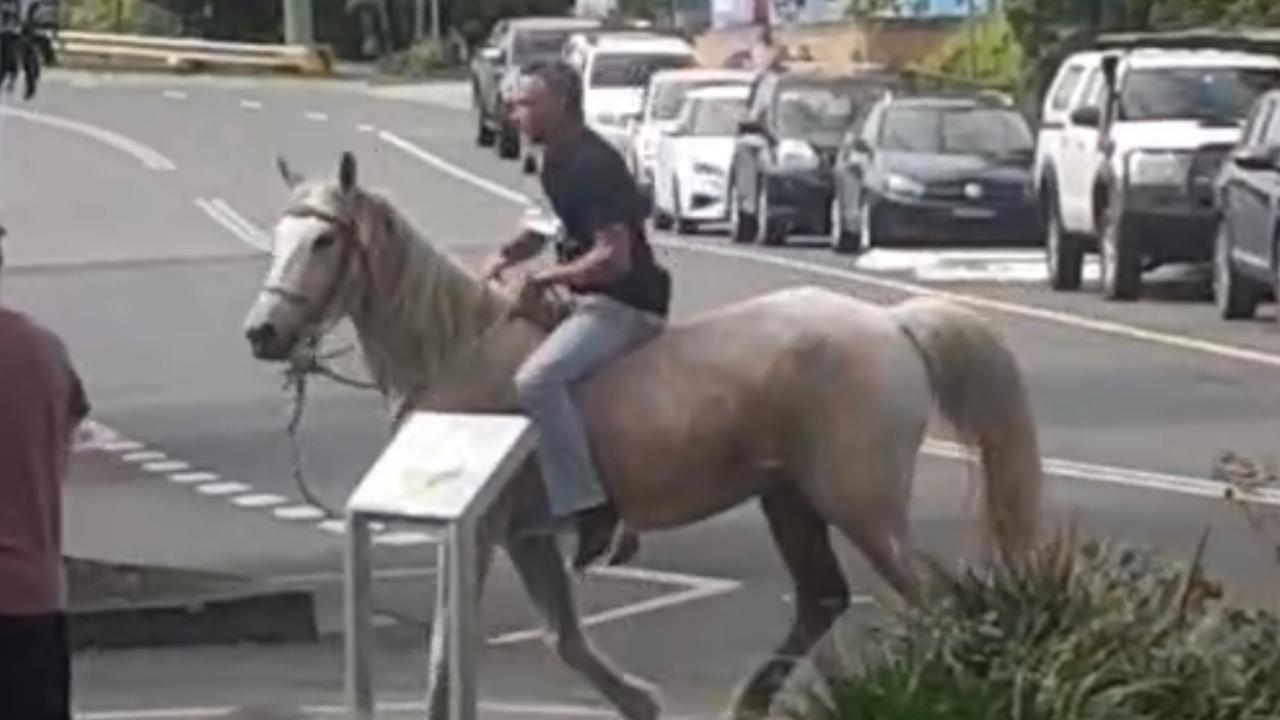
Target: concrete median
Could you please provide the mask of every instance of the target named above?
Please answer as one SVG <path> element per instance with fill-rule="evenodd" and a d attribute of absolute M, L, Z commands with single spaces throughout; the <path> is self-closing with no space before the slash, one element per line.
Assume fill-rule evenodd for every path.
<path fill-rule="evenodd" d="M 70 67 L 191 72 L 208 71 L 250 73 L 278 73 L 308 76 L 327 76 L 333 73 L 335 63 L 332 51 L 327 46 L 293 45 L 278 45 L 213 41 L 198 39 L 68 31 L 58 34 L 57 49 L 62 64 Z"/>

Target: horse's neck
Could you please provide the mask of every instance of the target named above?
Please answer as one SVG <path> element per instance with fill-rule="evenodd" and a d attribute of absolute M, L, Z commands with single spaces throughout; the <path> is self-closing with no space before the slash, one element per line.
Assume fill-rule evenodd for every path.
<path fill-rule="evenodd" d="M 390 224 L 396 227 L 389 237 L 379 239 L 395 249 L 375 256 L 372 262 L 384 265 L 371 269 L 376 279 L 366 291 L 366 296 L 351 313 L 369 369 L 393 408 L 422 392 L 450 370 L 460 355 L 466 354 L 505 317 L 508 300 L 485 288 L 456 261 L 423 242 L 399 216 Z M 386 283 L 385 290 L 377 287 L 378 279 Z"/>

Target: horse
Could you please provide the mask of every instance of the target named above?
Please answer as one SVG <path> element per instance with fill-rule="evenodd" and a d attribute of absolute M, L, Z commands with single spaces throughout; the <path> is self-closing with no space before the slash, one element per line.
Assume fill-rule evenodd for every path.
<path fill-rule="evenodd" d="M 685 526 L 755 499 L 795 586 L 796 614 L 783 643 L 733 694 L 731 711 L 734 718 L 763 717 L 797 663 L 812 650 L 850 605 L 850 590 L 832 548 L 831 527 L 853 543 L 905 604 L 919 602 L 923 591 L 913 561 L 908 515 L 915 462 L 935 407 L 980 458 L 983 474 L 982 529 L 1000 559 L 1016 559 L 1034 544 L 1040 518 L 1042 470 L 1032 412 L 1017 360 L 998 333 L 978 314 L 945 300 L 916 298 L 888 308 L 815 287 L 796 287 L 756 297 L 669 323 L 660 335 L 584 382 L 577 393 L 600 474 L 627 528 L 646 532 Z M 343 152 L 336 177 L 305 180 L 279 159 L 279 169 L 290 190 L 290 203 L 274 228 L 273 261 L 244 325 L 252 353 L 262 361 L 281 361 L 349 318 L 368 370 L 397 418 L 412 410 L 478 413 L 519 413 L 513 379 L 520 362 L 548 333 L 522 290 L 483 281 L 453 256 L 430 243 L 383 194 L 360 185 L 354 155 Z M 478 574 L 482 584 L 496 544 L 504 546 L 565 663 L 586 678 L 627 720 L 652 720 L 660 714 L 655 689 L 645 681 L 621 672 L 588 640 L 575 607 L 571 575 L 553 536 L 519 531 L 525 519 L 548 512 L 536 462 L 528 461 L 495 504 L 480 527 Z M 432 673 L 429 705 L 439 711 L 447 695 L 440 667 Z"/>

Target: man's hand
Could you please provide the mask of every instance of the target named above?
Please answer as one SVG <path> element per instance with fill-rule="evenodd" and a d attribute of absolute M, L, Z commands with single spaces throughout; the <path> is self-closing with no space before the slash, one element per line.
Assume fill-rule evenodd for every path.
<path fill-rule="evenodd" d="M 512 263 L 501 253 L 496 253 L 488 258 L 485 262 L 483 267 L 482 276 L 485 281 L 493 281 L 502 282 L 505 271 L 509 269 Z"/>

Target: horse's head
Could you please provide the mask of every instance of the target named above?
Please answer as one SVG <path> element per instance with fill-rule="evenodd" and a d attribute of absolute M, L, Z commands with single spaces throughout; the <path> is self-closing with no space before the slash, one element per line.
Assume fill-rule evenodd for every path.
<path fill-rule="evenodd" d="M 336 181 L 305 181 L 291 170 L 282 158 L 278 163 L 281 174 L 292 191 L 291 203 L 274 230 L 272 264 L 261 291 L 246 320 L 245 334 L 255 357 L 265 360 L 282 360 L 288 358 L 300 341 L 320 336 L 328 330 L 343 316 L 358 285 L 355 279 L 364 269 L 367 258 L 355 212 L 360 196 L 354 155 L 344 152 Z"/>

